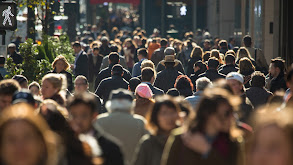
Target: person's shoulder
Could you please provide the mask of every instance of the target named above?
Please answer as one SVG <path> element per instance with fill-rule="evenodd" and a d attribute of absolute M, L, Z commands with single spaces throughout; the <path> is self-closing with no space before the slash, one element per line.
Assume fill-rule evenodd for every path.
<path fill-rule="evenodd" d="M 143 123 L 141 124 L 145 124 L 146 122 L 145 118 L 140 115 L 134 114 L 133 117 L 136 121 L 141 122 Z"/>

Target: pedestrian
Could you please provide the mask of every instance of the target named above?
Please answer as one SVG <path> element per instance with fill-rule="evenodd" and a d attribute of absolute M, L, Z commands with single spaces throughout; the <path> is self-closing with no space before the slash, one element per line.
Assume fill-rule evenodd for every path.
<path fill-rule="evenodd" d="M 110 47 L 110 53 L 105 56 L 104 57 L 101 65 L 101 69 L 99 70 L 102 70 L 108 67 L 109 65 L 109 54 L 113 52 L 114 52 L 118 53 L 119 51 L 119 49 L 117 45 L 116 44 L 112 44 Z M 124 67 L 122 68 L 127 68 L 126 62 L 125 61 L 125 57 L 120 55 L 119 53 L 119 58 L 120 62 L 119 63 Z"/>
<path fill-rule="evenodd" d="M 29 84 L 28 88 L 33 96 L 37 96 L 37 97 L 41 95 L 41 88 L 38 82 L 34 81 L 33 82 Z"/>
<path fill-rule="evenodd" d="M 144 117 L 137 115 L 133 115 L 132 111 L 133 101 L 133 96 L 131 92 L 127 90 L 123 89 L 118 89 L 112 91 L 110 95 L 109 100 L 106 104 L 106 107 L 109 112 L 98 116 L 94 124 L 102 128 L 103 130 L 117 139 L 122 143 L 122 149 L 126 164 L 130 164 L 132 160 L 135 149 L 141 137 L 147 133 L 148 133 L 145 128 Z"/>
<path fill-rule="evenodd" d="M 266 85 L 267 89 L 269 89 L 270 92 L 274 93 L 279 90 L 287 90 L 287 88 L 285 78 L 285 61 L 280 58 L 274 58 L 276 59 L 272 59 L 269 68 L 269 74 L 268 74 L 266 79 L 267 83 Z"/>
<path fill-rule="evenodd" d="M 168 90 L 168 89 L 173 88 L 177 77 L 180 75 L 182 75 L 182 73 L 176 70 L 175 67 L 175 56 L 173 55 L 166 55 L 164 60 L 163 63 L 165 65 L 166 69 L 163 70 L 157 74 L 157 78 L 155 79 L 154 86 L 155 86 L 160 89 L 161 89 L 165 92 L 169 91 Z M 170 49 L 165 49 L 168 50 Z M 174 49 L 173 50 L 174 52 Z"/>
<path fill-rule="evenodd" d="M 219 43 L 219 49 L 220 47 L 219 51 L 220 53 L 225 54 L 226 54 L 226 53 L 228 50 L 228 44 L 226 40 L 221 40 Z"/>
<path fill-rule="evenodd" d="M 211 56 L 211 52 L 210 51 L 206 51 L 202 57 L 202 61 L 205 63 L 207 63 L 209 59 Z"/>
<path fill-rule="evenodd" d="M 72 46 L 74 50 L 75 56 L 75 61 L 73 65 L 71 65 L 71 69 L 72 69 L 76 78 L 78 75 L 82 75 L 86 77 L 88 77 L 88 58 L 86 52 L 83 51 L 81 45 L 77 40 L 76 42 L 74 42 L 73 46 Z"/>
<path fill-rule="evenodd" d="M 141 83 L 141 80 L 139 78 L 135 77 L 134 77 L 130 79 L 128 88 L 129 92 L 130 90 L 134 95 L 136 87 Z"/>
<path fill-rule="evenodd" d="M 110 54 L 109 40 L 108 37 L 104 36 L 101 38 L 101 43 L 102 43 L 100 47 L 99 46 L 100 54 L 102 54 L 104 57 Z"/>
<path fill-rule="evenodd" d="M 221 57 L 219 50 L 213 49 L 212 51 L 211 49 L 210 56 L 210 57 L 214 57 L 218 59 L 219 63 L 219 67 L 224 64 L 223 59 Z"/>
<path fill-rule="evenodd" d="M 239 68 L 235 65 L 235 56 L 231 54 L 227 54 L 225 57 L 225 65 L 222 65 L 220 69 L 219 67 L 219 73 L 221 73 L 225 75 L 226 75 L 231 72 L 238 72 Z"/>
<path fill-rule="evenodd" d="M 238 65 L 240 60 L 245 57 L 246 57 L 251 61 L 254 66 L 256 66 L 256 62 L 255 61 L 251 56 L 250 52 L 244 47 L 240 47 L 237 52 L 236 57 L 236 64 Z"/>
<path fill-rule="evenodd" d="M 10 79 L 6 79 L 8 80 L 4 80 L 0 81 L 0 111 L 1 113 L 4 109 L 12 104 L 12 100 L 13 94 L 17 91 L 21 89 L 21 88 L 18 82 L 14 80 Z"/>
<path fill-rule="evenodd" d="M 225 75 L 222 74 L 217 71 L 218 68 L 220 64 L 218 59 L 214 57 L 211 57 L 208 61 L 208 69 L 203 73 L 198 76 L 198 78 L 202 77 L 206 77 L 210 79 L 211 81 L 215 81 L 222 78 L 225 78 Z"/>
<path fill-rule="evenodd" d="M 168 140 L 165 147 L 161 162 L 161 165 L 177 165 L 179 164 L 190 165 L 195 163 L 199 165 L 228 164 L 235 165 L 239 156 L 236 154 L 238 151 L 238 144 L 232 138 L 236 138 L 229 133 L 233 122 L 233 107 L 236 102 L 231 100 L 232 96 L 222 89 L 210 89 L 212 90 L 206 91 L 196 110 L 196 116 L 191 116 L 190 120 L 185 127 L 185 129 L 179 128 L 173 131 Z"/>
<path fill-rule="evenodd" d="M 112 67 L 111 74 L 112 76 L 108 78 L 103 79 L 96 89 L 95 94 L 102 98 L 104 103 L 105 104 L 109 98 L 110 92 L 113 90 L 117 89 L 122 88 L 127 90 L 128 88 L 129 83 L 123 78 L 124 71 L 121 65 L 119 64 L 117 64 Z"/>
<path fill-rule="evenodd" d="M 132 77 L 137 77 L 141 75 L 141 65 L 144 60 L 147 60 L 147 57 L 148 53 L 146 48 L 142 48 L 137 50 L 138 58 L 139 62 L 135 63 L 133 69 L 132 73 Z"/>
<path fill-rule="evenodd" d="M 250 86 L 250 85 L 249 81 L 251 80 L 251 76 L 255 71 L 255 67 L 252 63 L 248 58 L 244 57 L 245 58 L 241 58 L 239 62 L 239 70 L 238 72 L 242 75 L 244 79 L 244 83 L 243 83 L 245 87 L 245 88 L 249 88 Z"/>
<path fill-rule="evenodd" d="M 198 62 L 195 62 L 193 69 L 194 70 L 194 74 L 192 74 L 191 73 L 190 78 L 193 84 L 194 88 L 195 89 L 196 89 L 196 85 L 195 81 L 197 80 L 199 75 L 205 72 L 206 72 L 207 68 L 207 66 L 205 62 L 201 61 L 196 61 Z"/>
<path fill-rule="evenodd" d="M 17 49 L 15 44 L 14 43 L 10 43 L 8 46 L 8 50 L 9 56 L 7 57 L 11 57 L 13 61 L 13 63 L 17 64 L 15 65 L 19 64 L 22 64 L 23 60 L 23 58 L 17 51 L 16 53 L 16 49 Z"/>
<path fill-rule="evenodd" d="M 188 75 L 186 76 L 189 76 L 194 73 L 194 68 L 193 70 L 194 65 L 197 61 L 201 61 L 202 60 L 203 52 L 202 48 L 198 46 L 197 46 L 195 47 L 194 47 L 190 55 L 190 59 L 188 61 L 186 74 Z"/>
<path fill-rule="evenodd" d="M 131 73 L 133 68 L 134 62 L 134 56 L 136 53 L 136 47 L 133 42 L 131 38 L 129 38 L 125 40 L 123 44 L 123 55 L 125 56 L 125 60 L 128 68 L 127 68 Z"/>
<path fill-rule="evenodd" d="M 14 75 L 12 78 L 12 79 L 17 81 L 22 89 L 28 89 L 28 80 L 25 76 L 21 75 Z"/>
<path fill-rule="evenodd" d="M 49 72 L 50 73 L 54 73 L 63 74 L 65 75 L 67 80 L 67 84 L 68 88 L 67 88 L 71 93 L 73 89 L 72 75 L 67 70 L 69 69 L 70 65 L 66 59 L 63 55 L 58 55 L 60 56 L 57 56 L 54 60 L 52 64 L 53 71 Z"/>
<path fill-rule="evenodd" d="M 180 91 L 179 93 L 178 89 L 174 88 L 170 88 L 166 93 L 166 95 L 168 95 L 174 97 L 179 97 L 180 95 Z"/>
<path fill-rule="evenodd" d="M 21 161 L 21 164 L 36 164 L 53 165 L 57 165 L 60 157 L 62 157 L 62 144 L 60 144 L 57 136 L 52 132 L 47 124 L 42 117 L 35 113 L 35 109 L 31 106 L 25 103 L 15 105 L 11 106 L 1 113 L 0 120 L 0 135 L 1 143 L 0 148 L 2 153 L 0 157 L 1 159 L 1 164 L 19 164 Z"/>
<path fill-rule="evenodd" d="M 147 84 L 151 90 L 154 95 L 155 96 L 159 95 L 163 95 L 164 93 L 164 91 L 163 90 L 158 88 L 153 85 L 156 78 L 156 77 L 155 73 L 156 74 L 154 69 L 150 67 L 144 67 L 146 68 L 142 69 L 142 83 Z"/>
<path fill-rule="evenodd" d="M 144 83 L 142 83 L 138 85 L 135 90 L 135 97 L 136 99 L 134 101 L 135 106 L 134 107 L 134 114 L 137 114 L 143 116 L 145 119 L 146 115 L 153 105 L 154 104 L 153 95 L 152 91 L 148 85 Z"/>
<path fill-rule="evenodd" d="M 262 106 L 266 104 L 268 100 L 273 94 L 265 89 L 265 78 L 264 74 L 259 71 L 257 71 L 253 73 L 250 81 L 251 86 L 250 88 L 246 90 L 246 94 L 249 99 L 254 107 L 256 108 Z"/>
<path fill-rule="evenodd" d="M 189 77 L 185 75 L 179 75 L 176 80 L 174 86 L 179 92 L 181 96 L 186 97 L 191 96 L 193 93 L 194 88 L 192 83 Z"/>
<path fill-rule="evenodd" d="M 66 91 L 65 91 L 67 88 L 66 82 L 66 78 L 65 76 L 61 74 L 49 73 L 42 78 L 42 82 L 41 91 L 43 100 L 47 99 L 51 99 L 55 101 L 62 106 L 65 106 L 66 100 Z"/>
<path fill-rule="evenodd" d="M 95 46 L 94 48 L 93 46 L 93 50 L 91 54 L 88 54 L 88 60 L 89 70 L 89 74 L 88 78 L 90 91 L 94 91 L 95 89 L 95 82 L 96 78 L 98 75 L 100 71 L 101 66 L 103 58 L 103 57 L 100 53 L 99 47 Z"/>
<path fill-rule="evenodd" d="M 154 105 L 149 111 L 147 116 L 148 124 L 148 128 L 151 133 L 150 135 L 146 135 L 142 137 L 136 149 L 133 165 L 156 165 L 160 164 L 165 144 L 172 130 L 179 126 L 175 122 L 179 120 L 179 107 L 175 101 L 169 96 L 161 96 L 157 97 Z"/>
<path fill-rule="evenodd" d="M 5 69 L 5 64 L 6 60 L 4 56 L 2 55 L 0 55 L 0 73 L 3 78 L 5 78 L 5 77 L 8 73 L 6 67 Z"/>
<path fill-rule="evenodd" d="M 164 49 L 167 47 L 168 43 L 167 39 L 161 39 L 160 43 L 161 44 L 157 43 L 157 39 L 155 38 L 151 38 L 148 47 L 148 59 L 152 60 L 154 63 L 156 67 L 158 63 L 163 59 L 164 59 Z M 154 54 L 154 58 L 153 56 Z"/>
<path fill-rule="evenodd" d="M 183 74 L 185 74 L 185 72 L 182 64 L 181 61 L 180 61 L 177 59 L 175 57 L 176 56 L 175 49 L 171 47 L 167 47 L 164 52 L 165 56 L 166 59 L 166 56 L 174 56 L 174 62 L 175 62 L 174 67 L 175 69 Z M 156 71 L 159 72 L 165 69 L 166 67 L 164 61 L 166 60 L 164 59 L 162 60 L 158 63 L 158 64 L 156 68 Z"/>
<path fill-rule="evenodd" d="M 68 101 L 67 108 L 70 116 L 69 121 L 71 127 L 77 135 L 82 135 L 94 138 L 93 142 L 95 146 L 93 149 L 97 150 L 102 153 L 101 156 L 103 160 L 103 165 L 124 165 L 124 158 L 119 146 L 119 142 L 111 136 L 104 132 L 101 128 L 95 127 L 94 128 L 93 123 L 98 115 L 99 109 L 97 105 L 96 99 L 92 94 L 86 93 L 79 93 L 72 97 Z"/>

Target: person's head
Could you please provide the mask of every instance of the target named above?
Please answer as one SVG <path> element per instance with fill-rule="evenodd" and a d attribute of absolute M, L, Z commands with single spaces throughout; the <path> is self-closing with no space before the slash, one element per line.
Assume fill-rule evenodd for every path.
<path fill-rule="evenodd" d="M 192 68 L 194 68 L 194 72 L 200 71 L 198 72 L 202 73 L 205 72 L 207 70 L 207 66 L 206 63 L 205 63 L 201 61 L 198 61 L 194 63 L 194 67 Z"/>
<path fill-rule="evenodd" d="M 2 55 L 0 55 L 0 66 L 4 66 L 4 65 L 6 61 L 5 57 Z"/>
<path fill-rule="evenodd" d="M 135 77 L 134 77 L 130 79 L 129 82 L 129 89 L 131 92 L 135 92 L 136 87 L 141 83 L 141 80 L 139 78 Z"/>
<path fill-rule="evenodd" d="M 245 47 L 242 47 L 238 49 L 236 57 L 236 61 L 238 61 L 242 58 L 246 57 L 250 59 L 252 59 L 250 53 Z"/>
<path fill-rule="evenodd" d="M 139 60 L 144 59 L 146 59 L 148 55 L 148 52 L 146 48 L 140 48 L 139 50 L 138 48 L 137 55 L 138 53 L 138 58 Z"/>
<path fill-rule="evenodd" d="M 96 47 L 93 47 L 93 55 L 94 55 L 98 56 L 100 51 L 99 47 L 98 46 L 94 46 Z"/>
<path fill-rule="evenodd" d="M 263 88 L 264 87 L 266 82 L 265 81 L 265 75 L 259 71 L 255 71 L 252 75 L 250 82 L 250 83 L 252 87 L 256 87 Z"/>
<path fill-rule="evenodd" d="M 173 68 L 175 64 L 175 56 L 173 55 L 166 55 L 165 57 L 164 64 L 166 68 Z"/>
<path fill-rule="evenodd" d="M 88 89 L 88 83 L 89 85 L 87 78 L 85 76 L 81 75 L 77 76 L 74 82 L 75 92 L 78 93 L 86 92 Z"/>
<path fill-rule="evenodd" d="M 211 52 L 210 51 L 206 51 L 203 55 L 202 58 L 203 63 L 204 62 L 208 62 L 208 61 L 211 56 Z"/>
<path fill-rule="evenodd" d="M 202 58 L 203 54 L 203 51 L 201 47 L 197 46 L 195 47 L 194 47 L 190 55 L 191 58 Z"/>
<path fill-rule="evenodd" d="M 29 104 L 35 108 L 37 108 L 37 105 L 35 100 L 33 96 L 28 89 L 22 89 L 14 93 L 12 100 L 12 104 L 16 104 L 25 103 Z"/>
<path fill-rule="evenodd" d="M 148 82 L 153 83 L 155 79 L 155 70 L 154 72 L 153 68 L 147 67 L 143 69 L 142 72 L 142 81 L 144 82 Z"/>
<path fill-rule="evenodd" d="M 161 39 L 160 43 L 161 47 L 167 47 L 168 43 L 167 39 L 163 38 L 164 39 Z"/>
<path fill-rule="evenodd" d="M 9 45 L 8 43 L 8 50 L 10 54 L 14 53 L 16 50 L 16 45 L 14 43 L 10 43 Z"/>
<path fill-rule="evenodd" d="M 227 82 L 231 88 L 233 92 L 234 95 L 240 95 L 244 92 L 244 88 L 243 85 L 244 81 L 243 77 L 240 73 L 234 72 L 230 72 L 226 77 Z"/>
<path fill-rule="evenodd" d="M 208 61 L 208 69 L 217 69 L 219 66 L 219 60 L 217 58 L 213 57 L 211 57 Z"/>
<path fill-rule="evenodd" d="M 12 79 L 17 81 L 19 84 L 21 88 L 27 89 L 28 87 L 28 81 L 26 77 L 22 75 L 14 75 L 12 78 Z"/>
<path fill-rule="evenodd" d="M 122 77 L 124 73 L 123 67 L 119 64 L 116 64 L 112 67 L 111 71 L 111 75 L 114 76 L 121 76 Z"/>
<path fill-rule="evenodd" d="M 102 46 L 108 46 L 109 42 L 109 41 L 108 37 L 104 36 L 102 37 L 101 38 Z"/>
<path fill-rule="evenodd" d="M 24 164 L 22 165 L 42 164 L 46 165 L 57 164 L 58 160 L 57 147 L 57 138 L 55 134 L 51 132 L 47 124 L 42 117 L 36 114 L 33 107 L 25 103 L 21 103 L 12 106 L 3 111 L 0 117 L 0 153 L 1 164 Z"/>
<path fill-rule="evenodd" d="M 251 47 L 252 43 L 252 39 L 251 36 L 247 35 L 243 37 L 243 43 L 245 47 Z"/>
<path fill-rule="evenodd" d="M 226 40 L 221 40 L 219 43 L 219 48 L 222 49 L 228 49 L 228 44 Z"/>
<path fill-rule="evenodd" d="M 28 88 L 33 95 L 38 96 L 42 93 L 40 91 L 41 89 L 41 88 L 38 82 L 34 81 L 31 83 L 30 83 Z"/>
<path fill-rule="evenodd" d="M 165 56 L 172 55 L 174 56 L 175 54 L 176 56 L 175 49 L 172 47 L 167 47 L 164 51 Z"/>
<path fill-rule="evenodd" d="M 156 70 L 155 67 L 154 63 L 150 60 L 144 60 L 141 64 L 141 70 L 147 67 L 149 67 L 153 68 L 154 71 Z M 155 73 L 156 73 L 157 72 L 155 72 Z"/>
<path fill-rule="evenodd" d="M 177 88 L 172 88 L 168 89 L 168 91 L 166 92 L 166 96 L 167 95 L 174 97 L 180 96 L 180 93 Z"/>
<path fill-rule="evenodd" d="M 269 72 L 271 76 L 276 77 L 280 75 L 280 74 L 283 75 L 284 75 L 285 69 L 285 61 L 283 59 L 279 58 L 273 58 L 275 59 L 271 59 L 271 62 L 269 68 Z"/>
<path fill-rule="evenodd" d="M 203 47 L 207 49 L 209 49 L 211 46 L 210 40 L 206 39 L 205 41 L 204 39 Z"/>
<path fill-rule="evenodd" d="M 260 109 L 255 113 L 251 119 L 251 124 L 254 129 L 254 133 L 249 136 L 247 140 L 247 152 L 246 154 L 248 159 L 246 164 L 255 165 L 265 164 L 268 165 L 289 165 L 293 163 L 292 155 L 293 151 L 293 118 L 292 109 L 286 109 L 278 110 L 275 108 L 270 108 L 266 108 Z"/>
<path fill-rule="evenodd" d="M 227 54 L 225 57 L 225 61 L 226 65 L 236 64 L 235 63 L 235 56 L 231 55 L 232 54 Z"/>
<path fill-rule="evenodd" d="M 42 83 L 41 92 L 44 99 L 46 99 L 50 98 L 56 94 L 57 94 L 63 90 L 65 90 L 67 85 L 66 82 L 67 84 L 66 77 L 62 74 L 58 74 L 50 73 L 46 75 L 42 78 Z"/>
<path fill-rule="evenodd" d="M 198 78 L 195 83 L 196 85 L 196 91 L 204 91 L 207 87 L 212 85 L 212 83 L 209 79 L 205 77 L 200 77 L 202 78 Z"/>
<path fill-rule="evenodd" d="M 167 95 L 163 95 L 165 96 L 159 96 L 155 98 L 155 103 L 153 107 L 148 113 L 146 117 L 148 122 L 148 127 L 151 132 L 156 135 L 161 133 L 165 134 L 169 134 L 173 129 L 177 127 L 176 122 L 179 118 L 179 107 L 177 103 L 173 100 L 173 98 Z"/>
<path fill-rule="evenodd" d="M 236 57 L 236 53 L 232 50 L 228 50 L 225 54 L 225 56 L 229 54 L 234 56 L 235 57 Z"/>
<path fill-rule="evenodd" d="M 133 93 L 125 89 L 119 88 L 121 89 L 114 90 L 110 93 L 109 100 L 107 101 L 105 106 L 108 111 L 109 112 L 120 111 L 127 112 L 131 113 L 133 105 L 132 106 L 132 102 L 134 98 Z"/>
<path fill-rule="evenodd" d="M 202 98 L 197 107 L 196 112 L 196 116 L 192 118 L 190 118 L 190 120 L 187 126 L 188 126 L 188 130 L 193 133 L 198 132 L 204 133 L 206 135 L 210 136 L 214 136 L 218 134 L 220 132 L 229 132 L 232 123 L 231 122 L 233 117 L 234 103 L 236 103 L 236 101 L 232 101 L 232 97 L 231 96 L 226 90 L 218 88 L 212 88 L 210 89 L 206 89 L 203 94 Z"/>
<path fill-rule="evenodd" d="M 70 65 L 66 59 L 63 55 L 60 55 L 56 57 L 52 64 L 52 68 L 58 72 L 65 71 L 68 69 L 69 69 Z"/>
<path fill-rule="evenodd" d="M 186 89 L 186 88 L 191 90 L 192 92 L 193 90 L 193 83 L 192 83 L 190 78 L 186 75 L 180 75 L 176 78 L 175 82 L 174 87 L 179 90 Z"/>
<path fill-rule="evenodd" d="M 74 42 L 72 46 L 76 55 L 78 53 L 82 50 L 80 42 L 76 41 L 77 42 Z"/>
<path fill-rule="evenodd" d="M 110 52 L 118 52 L 119 49 L 117 45 L 113 44 L 110 46 Z"/>
<path fill-rule="evenodd" d="M 99 110 L 100 107 L 99 107 L 97 102 L 95 96 L 87 92 L 82 92 L 84 93 L 78 93 L 73 96 L 74 97 L 69 98 L 67 104 L 67 108 L 69 112 L 69 121 L 73 130 L 77 133 L 79 134 L 81 133 L 85 133 L 89 132 L 92 128 L 92 123 L 98 114 Z"/>
<path fill-rule="evenodd" d="M 118 64 L 120 61 L 119 54 L 116 52 L 111 52 L 109 55 L 109 63 L 112 64 Z"/>
<path fill-rule="evenodd" d="M 0 111 L 2 111 L 2 110 L 10 105 L 11 105 L 12 101 L 13 94 L 17 91 L 21 89 L 18 82 L 14 80 L 10 79 L 6 79 L 8 80 L 4 80 L 0 81 Z"/>
<path fill-rule="evenodd" d="M 135 95 L 138 100 L 138 98 L 151 99 L 153 97 L 153 93 L 149 86 L 147 84 L 143 83 L 142 83 L 138 85 L 135 90 Z"/>
<path fill-rule="evenodd" d="M 242 74 L 248 73 L 252 71 L 255 71 L 255 68 L 250 59 L 249 59 L 245 57 L 243 58 L 241 58 L 239 62 L 239 72 Z"/>

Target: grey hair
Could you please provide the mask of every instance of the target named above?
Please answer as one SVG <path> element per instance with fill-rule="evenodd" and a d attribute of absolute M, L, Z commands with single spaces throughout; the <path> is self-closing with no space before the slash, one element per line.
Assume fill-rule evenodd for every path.
<path fill-rule="evenodd" d="M 198 78 L 196 81 L 196 89 L 200 91 L 202 91 L 207 87 L 213 84 L 211 83 L 213 82 L 209 81 L 211 80 L 205 77 L 200 77 L 202 78 Z"/>

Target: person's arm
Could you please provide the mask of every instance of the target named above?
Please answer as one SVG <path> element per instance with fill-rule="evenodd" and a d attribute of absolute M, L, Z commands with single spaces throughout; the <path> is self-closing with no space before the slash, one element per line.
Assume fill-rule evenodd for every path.
<path fill-rule="evenodd" d="M 179 157 L 178 155 L 178 151 L 182 144 L 179 143 L 178 139 L 176 139 L 174 135 L 170 135 L 168 139 L 166 144 L 165 145 L 164 150 L 162 156 L 160 165 L 178 165 L 177 158 Z"/>
<path fill-rule="evenodd" d="M 107 67 L 108 67 L 109 63 L 108 60 L 108 56 L 105 56 L 102 61 L 102 64 L 100 70 L 102 70 Z"/>

